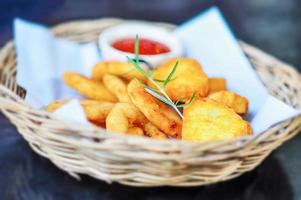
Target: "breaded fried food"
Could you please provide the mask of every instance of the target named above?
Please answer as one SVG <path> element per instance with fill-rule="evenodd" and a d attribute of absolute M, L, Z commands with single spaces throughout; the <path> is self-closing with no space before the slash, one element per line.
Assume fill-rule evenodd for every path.
<path fill-rule="evenodd" d="M 96 64 L 93 68 L 92 73 L 92 78 L 96 80 L 102 80 L 105 74 L 109 74 L 117 76 L 122 78 L 128 81 L 132 80 L 133 78 L 137 78 L 144 82 L 146 82 L 146 78 L 139 72 L 135 69 L 132 64 L 128 62 L 110 61 L 103 61 L 105 62 L 100 62 Z"/>
<path fill-rule="evenodd" d="M 227 91 L 221 91 L 209 95 L 208 98 L 224 105 L 230 108 L 231 108 L 237 113 L 242 115 L 248 113 L 248 108 L 249 102 L 248 104 L 248 99 L 233 92 Z"/>
<path fill-rule="evenodd" d="M 82 95 L 90 99 L 101 101 L 116 102 L 117 98 L 108 90 L 107 90 L 101 82 L 90 79 L 84 76 L 77 73 L 71 72 L 65 72 L 63 78 L 64 82 L 70 87 L 78 92 Z"/>
<path fill-rule="evenodd" d="M 115 105 L 108 115 L 106 121 L 106 126 L 107 130 L 115 132 L 123 133 L 127 133 L 131 127 L 143 127 L 143 126 L 147 121 L 147 120 L 144 115 L 140 112 L 138 108 L 137 108 L 133 105 L 129 103 L 116 103 Z"/>
<path fill-rule="evenodd" d="M 180 118 L 175 111 L 162 102 L 158 100 L 147 92 L 142 84 L 138 80 L 134 79 L 128 84 L 128 93 L 133 103 L 145 116 L 150 122 L 166 134 L 172 137 L 176 138 L 180 137 L 182 122 Z"/>
<path fill-rule="evenodd" d="M 245 121 L 237 114 L 231 109 L 223 105 L 211 100 L 204 101 L 202 100 L 195 100 L 193 103 L 184 108 L 184 119 L 182 133 L 182 139 L 186 140 L 197 141 L 205 141 L 222 140 L 234 138 L 251 134 L 252 130 L 250 124 L 246 121 Z"/>
<path fill-rule="evenodd" d="M 169 97 L 174 101 L 175 101 L 181 98 L 184 98 L 183 102 L 189 100 L 194 92 L 197 97 L 207 97 L 209 90 L 209 83 L 208 79 L 206 75 L 203 71 L 201 65 L 195 60 L 191 58 L 174 58 L 168 60 L 158 67 L 154 74 L 154 79 L 165 80 L 168 76 L 177 62 L 178 64 L 175 72 L 173 75 L 173 80 L 169 82 L 166 86 L 166 90 Z M 153 86 L 150 82 L 149 85 Z"/>
<path fill-rule="evenodd" d="M 45 110 L 48 112 L 53 112 L 69 101 L 70 100 L 57 100 L 53 102 L 46 106 Z"/>
<path fill-rule="evenodd" d="M 115 104 L 110 102 L 101 102 L 93 100 L 81 100 L 80 102 L 90 122 L 95 122 L 101 125 L 105 125 L 105 121 L 109 113 L 113 108 Z"/>
<path fill-rule="evenodd" d="M 154 139 L 162 139 L 160 140 L 166 139 L 168 138 L 166 134 L 161 131 L 154 125 L 150 122 L 149 122 L 145 124 L 143 128 L 145 132 L 145 135 L 150 137 Z"/>
<path fill-rule="evenodd" d="M 212 77 L 214 78 L 209 78 L 209 92 L 210 94 L 221 91 L 225 91 L 226 89 L 226 80 L 223 78 L 218 78 Z"/>
<path fill-rule="evenodd" d="M 142 128 L 138 127 L 130 127 L 129 129 L 128 127 L 127 134 L 132 135 L 140 136 L 144 136 L 144 132 Z"/>
<path fill-rule="evenodd" d="M 106 74 L 103 78 L 103 82 L 106 88 L 109 90 L 118 98 L 119 102 L 124 102 L 131 103 L 131 101 L 128 95 L 127 90 L 127 86 L 125 82 L 121 79 L 118 77 L 114 75 Z"/>
<path fill-rule="evenodd" d="M 80 100 L 80 104 L 81 104 L 88 120 L 93 123 L 100 126 L 104 127 L 106 118 L 109 113 L 114 106 L 116 104 L 109 102 L 102 102 L 94 100 L 89 100 L 85 99 L 87 100 Z M 69 101 L 70 100 L 57 100 L 50 104 L 46 107 L 46 111 L 51 112 L 53 112 L 60 107 Z"/>

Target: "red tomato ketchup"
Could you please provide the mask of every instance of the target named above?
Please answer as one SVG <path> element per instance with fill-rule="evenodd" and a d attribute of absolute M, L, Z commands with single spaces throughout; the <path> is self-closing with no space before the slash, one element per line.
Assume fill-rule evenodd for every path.
<path fill-rule="evenodd" d="M 169 47 L 159 42 L 148 39 L 139 38 L 139 54 L 144 55 L 153 55 L 166 53 L 171 51 L 170 50 Z M 133 38 L 125 38 L 117 40 L 111 45 L 115 48 L 115 49 L 126 52 L 130 53 L 134 53 L 135 52 L 134 47 L 135 43 L 135 39 Z"/>

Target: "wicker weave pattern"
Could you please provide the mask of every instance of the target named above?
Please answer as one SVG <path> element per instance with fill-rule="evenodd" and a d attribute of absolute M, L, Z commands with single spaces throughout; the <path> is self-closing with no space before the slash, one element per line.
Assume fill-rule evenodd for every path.
<path fill-rule="evenodd" d="M 116 181 L 124 184 L 138 186 L 152 186 L 167 185 L 182 186 L 203 185 L 226 180 L 238 176 L 247 171 L 251 170 L 261 163 L 264 158 L 285 141 L 296 135 L 301 129 L 301 117 L 283 122 L 271 128 L 259 136 L 242 138 L 238 140 L 203 143 L 191 143 L 183 141 L 159 141 L 116 134 L 109 134 L 101 129 L 83 127 L 76 125 L 69 126 L 53 118 L 46 112 L 32 108 L 23 101 L 26 91 L 16 85 L 16 66 L 14 43 L 10 42 L 0 51 L 0 109 L 17 128 L 20 133 L 27 140 L 34 151 L 43 156 L 48 158 L 57 166 L 71 175 L 78 178 L 78 174 L 87 174 L 93 177 L 109 182 Z M 301 76 L 289 66 L 244 43 L 240 43 L 270 93 L 285 102 L 295 107 L 301 107 Z M 104 19 L 100 20 L 78 21 L 59 25 L 53 28 L 53 32 L 58 36 L 81 42 L 96 41 L 98 34 L 105 28 L 124 21 L 117 19 Z M 175 26 L 165 24 L 159 24 L 171 29 Z"/>

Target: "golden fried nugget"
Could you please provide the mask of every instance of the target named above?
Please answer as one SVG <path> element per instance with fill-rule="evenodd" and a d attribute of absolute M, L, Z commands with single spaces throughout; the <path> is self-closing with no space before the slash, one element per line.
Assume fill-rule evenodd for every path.
<path fill-rule="evenodd" d="M 104 127 L 106 118 L 109 113 L 114 106 L 114 103 L 108 102 L 102 102 L 94 100 L 80 100 L 80 104 L 81 104 L 86 115 L 88 120 L 93 123 L 100 126 Z M 51 112 L 53 112 L 64 104 L 68 102 L 68 100 L 57 100 L 50 104 L 46 107 L 46 111 Z"/>
<path fill-rule="evenodd" d="M 209 78 L 209 93 L 212 94 L 212 93 L 226 90 L 226 80 L 223 78 Z"/>
<path fill-rule="evenodd" d="M 127 90 L 127 86 L 125 82 L 121 79 L 116 76 L 108 74 L 105 74 L 103 78 L 103 82 L 106 88 L 109 90 L 118 98 L 119 102 L 124 102 L 131 103 L 131 101 L 128 95 Z"/>
<path fill-rule="evenodd" d="M 48 112 L 54 112 L 56 110 L 64 104 L 68 102 L 70 100 L 57 100 L 53 102 L 46 106 L 45 110 Z"/>
<path fill-rule="evenodd" d="M 233 92 L 227 91 L 221 91 L 209 95 L 208 98 L 224 105 L 228 107 L 233 109 L 236 113 L 241 114 L 246 114 L 248 111 L 248 99 Z"/>
<path fill-rule="evenodd" d="M 208 95 L 209 87 L 209 83 L 208 79 L 206 75 L 203 71 L 200 64 L 196 60 L 189 58 L 174 58 L 170 59 L 158 67 L 154 74 L 154 79 L 165 80 L 168 76 L 175 65 L 177 61 L 178 63 L 176 70 L 172 78 L 175 80 L 170 81 L 166 86 L 167 93 L 172 100 L 175 101 L 181 98 L 185 99 L 182 101 L 186 101 L 195 93 L 196 97 L 204 97 Z M 148 82 L 150 86 L 153 86 L 152 83 Z"/>
<path fill-rule="evenodd" d="M 184 108 L 184 119 L 182 133 L 182 139 L 186 140 L 197 141 L 204 141 L 221 140 L 234 138 L 251 134 L 252 130 L 250 124 L 246 121 L 245 121 L 237 114 L 232 110 L 223 105 L 218 103 L 211 100 L 204 101 L 200 100 L 195 100 L 193 103 Z"/>
<path fill-rule="evenodd" d="M 146 78 L 139 72 L 138 72 L 132 64 L 128 62 L 110 61 L 103 61 L 105 62 L 100 62 L 96 64 L 93 68 L 92 73 L 92 78 L 96 80 L 102 80 L 105 74 L 109 74 L 113 75 L 118 76 L 126 80 L 126 81 L 130 81 L 132 79 L 136 77 L 137 78 L 144 82 L 146 82 Z"/>
<path fill-rule="evenodd" d="M 96 122 L 101 124 L 105 124 L 105 120 L 109 113 L 111 111 L 115 104 L 110 102 L 101 102 L 93 100 L 81 100 L 80 102 L 86 114 L 88 119 L 93 122 Z"/>
<path fill-rule="evenodd" d="M 138 127 L 130 127 L 129 129 L 128 127 L 127 134 L 139 136 L 144 136 L 144 132 L 142 128 Z"/>
<path fill-rule="evenodd" d="M 143 128 L 145 132 L 146 135 L 152 138 L 157 139 L 167 139 L 166 133 L 165 135 L 162 131 L 161 131 L 154 125 L 150 122 L 149 122 L 145 124 Z"/>
<path fill-rule="evenodd" d="M 165 104 L 154 97 L 147 92 L 145 90 L 144 86 L 138 80 L 134 79 L 128 84 L 128 93 L 134 105 L 145 115 L 148 120 L 166 134 L 170 136 L 175 138 L 180 137 L 182 121 L 175 111 L 173 110 Z"/>
<path fill-rule="evenodd" d="M 63 77 L 64 81 L 67 85 L 75 90 L 84 96 L 91 99 L 96 100 L 103 101 L 116 102 L 117 100 L 115 96 L 107 90 L 101 82 L 90 79 L 81 75 L 77 73 L 71 72 L 65 72 Z"/>
<path fill-rule="evenodd" d="M 129 103 L 116 103 L 115 105 L 108 115 L 106 121 L 106 126 L 107 130 L 115 132 L 123 133 L 127 133 L 130 127 L 142 127 L 147 121 L 147 120 L 144 115 L 140 112 L 138 108 L 137 108 L 133 105 Z"/>

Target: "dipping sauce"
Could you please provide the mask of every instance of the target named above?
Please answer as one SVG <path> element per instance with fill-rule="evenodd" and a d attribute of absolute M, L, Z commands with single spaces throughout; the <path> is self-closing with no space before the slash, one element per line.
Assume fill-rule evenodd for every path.
<path fill-rule="evenodd" d="M 169 47 L 159 42 L 148 39 L 139 38 L 139 54 L 144 55 L 153 55 L 166 53 L 170 52 L 170 51 Z M 111 45 L 115 48 L 115 49 L 126 52 L 131 53 L 135 53 L 134 47 L 135 43 L 135 38 L 125 38 L 117 40 Z"/>

